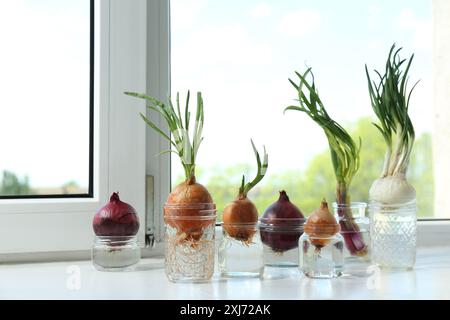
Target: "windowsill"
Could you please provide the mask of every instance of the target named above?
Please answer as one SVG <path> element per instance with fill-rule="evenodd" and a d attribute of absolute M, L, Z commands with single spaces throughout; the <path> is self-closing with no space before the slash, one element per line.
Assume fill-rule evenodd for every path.
<path fill-rule="evenodd" d="M 380 289 L 368 289 L 367 282 L 369 278 L 344 278 L 329 280 L 312 280 L 299 275 L 289 278 L 270 280 L 262 279 L 228 280 L 215 276 L 211 283 L 199 284 L 173 284 L 168 281 L 164 272 L 162 259 L 143 259 L 135 272 L 116 273 L 97 272 L 89 261 L 64 263 L 52 263 L 0 266 L 2 277 L 2 289 L 0 293 L 0 299 L 170 299 L 196 299 L 200 300 L 213 299 L 221 300 L 236 299 L 250 300 L 269 299 L 450 299 L 450 247 L 436 247 L 434 248 L 419 248 L 416 267 L 412 272 L 381 272 Z M 78 266 L 81 273 L 81 289 L 75 291 L 67 289 L 67 284 L 70 280 L 70 266 Z"/>

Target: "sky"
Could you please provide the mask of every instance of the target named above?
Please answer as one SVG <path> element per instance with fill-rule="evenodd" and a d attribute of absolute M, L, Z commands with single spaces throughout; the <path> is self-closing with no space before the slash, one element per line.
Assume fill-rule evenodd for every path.
<path fill-rule="evenodd" d="M 430 131 L 432 127 L 431 99 L 432 91 L 432 17 L 430 0 L 341 0 L 286 0 L 282 1 L 240 0 L 172 0 L 172 92 L 202 91 L 205 104 L 204 144 L 199 152 L 198 167 L 226 167 L 238 163 L 255 164 L 249 138 L 252 137 L 259 148 L 265 143 L 270 157 L 269 174 L 291 169 L 303 169 L 312 157 L 328 148 L 325 138 L 318 126 L 304 115 L 297 112 L 282 114 L 285 107 L 295 103 L 296 93 L 287 78 L 295 78 L 294 71 L 304 71 L 307 66 L 313 68 L 318 89 L 327 110 L 337 121 L 347 124 L 363 116 L 372 116 L 364 67 L 367 62 L 369 69 L 382 69 L 392 43 L 405 48 L 402 55 L 406 58 L 415 53 L 415 59 L 411 72 L 411 81 L 422 80 L 414 93 L 411 105 L 411 117 L 418 133 Z M 175 177 L 181 174 L 179 159 L 172 160 Z"/>
<path fill-rule="evenodd" d="M 89 1 L 71 0 L 9 0 L 0 2 L 0 140 L 1 144 L 0 171 L 7 170 L 14 172 L 20 176 L 28 175 L 32 187 L 58 187 L 70 181 L 75 181 L 82 187 L 88 186 L 89 152 L 88 146 L 89 127 Z"/>

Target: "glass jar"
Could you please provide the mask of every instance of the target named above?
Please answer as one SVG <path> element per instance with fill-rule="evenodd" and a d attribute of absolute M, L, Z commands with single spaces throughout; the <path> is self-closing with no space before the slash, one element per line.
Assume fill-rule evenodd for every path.
<path fill-rule="evenodd" d="M 223 224 L 222 229 L 223 237 L 220 243 L 218 252 L 219 270 L 222 276 L 227 277 L 261 277 L 264 265 L 263 260 L 263 250 L 262 245 L 258 231 L 258 223 L 237 223 L 235 224 Z"/>
<path fill-rule="evenodd" d="M 141 253 L 136 236 L 96 236 L 92 250 L 92 260 L 95 268 L 100 271 L 128 271 L 133 270 L 140 260 L 141 256 Z"/>
<path fill-rule="evenodd" d="M 298 241 L 303 232 L 303 226 L 305 222 L 305 218 L 261 218 L 259 227 L 261 239 L 263 244 L 263 258 L 265 267 L 288 268 L 297 268 L 299 259 L 298 252 Z"/>
<path fill-rule="evenodd" d="M 214 272 L 216 212 L 214 204 L 172 205 L 166 204 L 164 208 L 165 213 L 164 218 L 166 226 L 165 239 L 166 243 L 165 262 L 165 271 L 169 280 L 173 282 L 204 282 L 209 281 L 212 277 Z"/>
<path fill-rule="evenodd" d="M 352 276 L 368 276 L 367 269 L 371 265 L 370 242 L 370 220 L 367 216 L 367 204 L 363 202 L 352 202 L 349 204 L 341 204 L 333 203 L 333 208 L 336 220 L 338 221 L 341 230 L 340 232 L 344 239 L 344 257 L 345 261 L 344 274 Z"/>
<path fill-rule="evenodd" d="M 344 258 L 344 239 L 342 235 L 338 233 L 333 236 L 327 237 L 310 236 L 304 232 L 299 241 L 299 249 L 300 255 L 299 264 L 299 268 L 307 277 L 314 278 L 319 278 L 326 279 L 339 277 L 343 274 Z"/>
<path fill-rule="evenodd" d="M 371 233 L 372 261 L 382 268 L 403 269 L 409 270 L 414 267 L 416 258 L 416 234 L 417 212 L 416 201 L 414 200 L 408 203 L 389 205 L 385 205 L 378 202 L 371 202 L 369 208 L 371 223 Z"/>

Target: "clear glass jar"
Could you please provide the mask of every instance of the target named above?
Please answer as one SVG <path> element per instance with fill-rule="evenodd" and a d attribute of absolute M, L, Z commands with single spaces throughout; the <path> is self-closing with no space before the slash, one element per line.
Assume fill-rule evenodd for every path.
<path fill-rule="evenodd" d="M 323 237 L 311 236 L 305 233 L 304 232 L 299 241 L 299 245 L 300 259 L 299 268 L 307 277 L 314 278 L 319 278 L 326 279 L 339 277 L 343 274 L 344 260 L 344 239 L 341 234 L 338 233 L 330 237 Z"/>
<path fill-rule="evenodd" d="M 263 244 L 263 257 L 265 267 L 288 268 L 290 267 L 297 268 L 299 259 L 298 252 L 298 241 L 303 232 L 303 226 L 305 222 L 305 218 L 279 218 L 275 219 L 261 218 L 259 227 L 260 231 L 261 240 Z"/>
<path fill-rule="evenodd" d="M 136 236 L 96 236 L 92 250 L 92 260 L 95 268 L 100 271 L 128 271 L 133 270 L 140 260 L 141 256 L 141 253 Z"/>
<path fill-rule="evenodd" d="M 378 202 L 371 202 L 369 208 L 371 223 L 371 233 L 372 261 L 382 268 L 403 269 L 411 270 L 414 267 L 416 258 L 416 235 L 417 213 L 416 201 L 414 200 L 408 203 L 392 205 L 385 205 Z"/>
<path fill-rule="evenodd" d="M 216 214 L 215 205 L 211 204 L 197 204 L 193 205 L 165 205 L 165 214 L 164 218 L 166 225 L 165 239 L 166 243 L 165 262 L 165 271 L 169 280 L 173 282 L 204 282 L 208 281 L 212 278 L 214 271 L 215 245 L 215 234 Z"/>
<path fill-rule="evenodd" d="M 222 229 L 223 237 L 220 243 L 218 251 L 219 270 L 222 276 L 227 277 L 261 277 L 264 265 L 263 260 L 263 249 L 258 230 L 258 223 L 242 224 L 223 224 Z"/>
<path fill-rule="evenodd" d="M 371 265 L 370 242 L 370 220 L 367 214 L 367 204 L 363 202 L 352 202 L 349 204 L 341 204 L 333 203 L 334 215 L 340 226 L 341 231 L 340 232 L 344 239 L 344 257 L 345 261 L 344 274 L 352 276 L 368 276 L 367 269 Z"/>

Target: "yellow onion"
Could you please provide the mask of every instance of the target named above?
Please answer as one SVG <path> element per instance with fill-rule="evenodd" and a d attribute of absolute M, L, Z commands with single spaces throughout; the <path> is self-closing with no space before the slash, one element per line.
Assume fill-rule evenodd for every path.
<path fill-rule="evenodd" d="M 335 218 L 331 213 L 328 208 L 328 204 L 324 198 L 321 204 L 319 209 L 316 209 L 310 216 L 304 226 L 304 231 L 310 238 L 311 243 L 319 249 L 325 246 L 329 243 L 331 237 L 335 235 L 340 231 L 340 227 Z"/>

